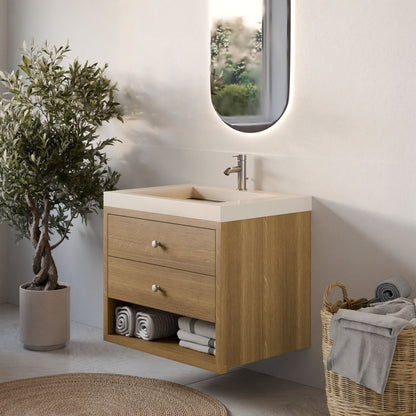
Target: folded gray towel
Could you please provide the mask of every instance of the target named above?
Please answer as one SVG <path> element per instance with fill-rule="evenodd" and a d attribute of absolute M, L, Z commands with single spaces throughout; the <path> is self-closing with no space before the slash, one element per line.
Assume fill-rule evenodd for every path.
<path fill-rule="evenodd" d="M 136 314 L 136 322 L 134 335 L 138 338 L 146 340 L 152 340 L 171 336 L 175 335 L 178 329 L 178 319 L 177 315 L 167 312 L 149 308 L 140 310 Z"/>
<path fill-rule="evenodd" d="M 397 340 L 397 336 L 402 329 L 407 326 L 416 327 L 416 323 L 414 302 L 399 300 L 398 303 L 407 308 L 407 312 L 402 315 L 413 318 L 411 320 L 399 318 L 394 304 L 384 305 L 387 310 L 395 310 L 392 314 L 381 315 L 377 313 L 340 309 L 333 317 L 331 323 L 330 336 L 334 343 L 327 361 L 327 369 L 346 377 L 379 393 L 383 393 L 386 385 Z"/>
<path fill-rule="evenodd" d="M 375 303 L 368 307 L 362 308 L 359 310 L 360 312 L 369 313 L 380 315 L 386 315 L 404 319 L 409 321 L 416 317 L 416 313 L 415 304 L 411 299 L 402 297 L 384 302 Z"/>
<path fill-rule="evenodd" d="M 190 333 L 190 332 L 182 330 L 179 330 L 177 333 L 178 339 L 188 341 L 205 346 L 210 346 L 208 347 L 216 348 L 216 340 L 213 338 L 206 337 L 199 335 Z"/>
<path fill-rule="evenodd" d="M 375 299 L 370 303 L 382 302 L 395 299 L 401 297 L 406 297 L 410 296 L 411 292 L 411 287 L 408 281 L 404 278 L 400 276 L 394 276 L 382 282 L 376 287 L 375 292 Z"/>
<path fill-rule="evenodd" d="M 193 342 L 182 340 L 180 340 L 179 345 L 183 347 L 195 350 L 200 352 L 207 353 L 211 355 L 216 355 L 216 348 L 214 348 L 207 346 L 201 345 Z"/>
<path fill-rule="evenodd" d="M 137 311 L 138 307 L 131 305 L 120 306 L 116 307 L 115 312 L 115 333 L 121 335 L 130 336 L 134 336 L 135 324 L 135 315 Z"/>
<path fill-rule="evenodd" d="M 187 317 L 180 317 L 178 321 L 179 329 L 195 334 L 215 339 L 216 338 L 215 325 L 216 324 L 205 321 Z"/>

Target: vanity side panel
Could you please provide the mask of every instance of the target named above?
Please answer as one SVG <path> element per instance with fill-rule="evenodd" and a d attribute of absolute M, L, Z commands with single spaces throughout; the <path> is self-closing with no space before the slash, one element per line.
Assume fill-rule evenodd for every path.
<path fill-rule="evenodd" d="M 221 273 L 222 267 L 222 247 L 221 243 L 222 239 L 222 235 L 221 231 L 222 223 L 216 223 L 216 350 L 217 372 L 221 373 L 225 373 L 228 367 L 226 359 L 227 359 L 227 348 L 228 336 L 221 337 L 219 334 L 225 333 L 224 327 L 227 328 L 227 323 L 222 321 L 221 317 L 223 301 L 224 298 L 222 288 L 222 279 L 223 277 Z"/>
<path fill-rule="evenodd" d="M 283 215 L 223 223 L 221 227 L 221 264 L 217 292 L 221 299 L 217 306 L 217 338 L 220 349 L 218 353 L 228 368 L 271 357 L 310 346 L 310 212 Z"/>
<path fill-rule="evenodd" d="M 113 324 L 114 320 L 110 321 L 109 317 L 108 282 L 108 234 L 107 230 L 108 226 L 108 209 L 104 206 L 103 215 L 103 298 L 103 314 L 104 312 L 103 321 L 103 327 L 104 337 L 113 331 Z M 112 311 L 109 312 L 112 317 L 114 316 Z"/>

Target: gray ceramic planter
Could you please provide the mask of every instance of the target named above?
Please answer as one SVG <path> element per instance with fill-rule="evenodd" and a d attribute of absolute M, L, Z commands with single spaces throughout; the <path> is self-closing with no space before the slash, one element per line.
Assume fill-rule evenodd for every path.
<path fill-rule="evenodd" d="M 69 340 L 70 336 L 70 287 L 67 285 L 62 289 L 50 291 L 40 291 L 28 290 L 22 285 L 19 290 L 20 328 L 20 339 L 26 349 L 45 351 L 64 347 Z"/>

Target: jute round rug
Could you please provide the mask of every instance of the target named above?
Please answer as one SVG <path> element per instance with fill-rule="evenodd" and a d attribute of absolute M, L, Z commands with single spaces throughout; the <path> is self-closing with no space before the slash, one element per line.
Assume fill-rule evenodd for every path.
<path fill-rule="evenodd" d="M 165 415 L 174 416 L 224 416 L 228 414 L 226 408 L 217 400 L 192 388 L 162 380 L 122 375 L 80 373 L 82 374 L 67 374 L 26 379 L 0 383 L 0 415 L 17 416 L 100 416 L 108 415 L 115 416 L 143 415 L 148 416 L 161 416 Z"/>

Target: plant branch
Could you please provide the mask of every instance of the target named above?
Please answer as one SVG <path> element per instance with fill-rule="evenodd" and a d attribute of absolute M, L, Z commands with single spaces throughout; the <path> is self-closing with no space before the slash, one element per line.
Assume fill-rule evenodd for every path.
<path fill-rule="evenodd" d="M 61 239 L 56 243 L 50 247 L 51 251 L 53 250 L 57 247 L 64 241 L 68 234 L 68 232 L 72 224 L 72 222 L 78 215 L 77 213 L 73 213 L 71 210 L 71 218 L 67 224 L 65 231 Z"/>
<path fill-rule="evenodd" d="M 45 290 L 55 290 L 58 286 L 58 272 L 53 258 L 51 252 L 51 248 L 48 242 L 47 245 L 45 249 L 46 255 L 46 256 L 49 260 L 49 264 L 50 266 L 49 268 L 48 279 L 47 283 L 45 287 Z"/>

